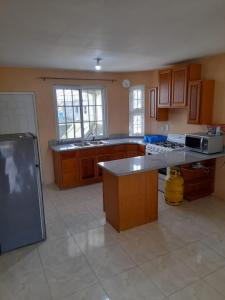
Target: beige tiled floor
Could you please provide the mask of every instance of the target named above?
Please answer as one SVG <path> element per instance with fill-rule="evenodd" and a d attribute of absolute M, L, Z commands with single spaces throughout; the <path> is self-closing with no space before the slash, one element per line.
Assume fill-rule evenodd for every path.
<path fill-rule="evenodd" d="M 159 194 L 159 221 L 126 231 L 119 234 L 110 225 L 105 223 L 105 217 L 102 211 L 102 184 L 98 184 L 62 191 L 53 186 L 44 187 L 44 198 L 48 238 L 45 242 L 14 251 L 0 257 L 0 300 L 131 300 L 216 300 L 225 299 L 225 202 L 212 197 L 203 198 L 191 203 L 185 202 L 181 207 L 171 207 L 165 204 L 162 194 Z"/>

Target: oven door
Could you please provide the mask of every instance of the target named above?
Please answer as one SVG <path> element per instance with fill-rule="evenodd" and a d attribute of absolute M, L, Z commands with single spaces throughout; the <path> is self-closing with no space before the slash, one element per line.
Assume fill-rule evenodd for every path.
<path fill-rule="evenodd" d="M 200 136 L 194 136 L 186 135 L 185 140 L 185 146 L 190 149 L 201 152 L 202 150 L 202 137 Z"/>
<path fill-rule="evenodd" d="M 164 188 L 165 180 L 167 173 L 167 168 L 162 168 L 164 169 L 159 169 L 158 172 L 158 191 L 162 192 L 163 194 L 164 192 Z"/>

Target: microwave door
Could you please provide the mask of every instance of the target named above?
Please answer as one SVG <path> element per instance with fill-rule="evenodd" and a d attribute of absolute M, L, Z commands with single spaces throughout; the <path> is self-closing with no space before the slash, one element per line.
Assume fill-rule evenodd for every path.
<path fill-rule="evenodd" d="M 201 148 L 202 138 L 198 137 L 190 136 L 186 136 L 185 145 L 189 148 L 190 148 L 194 150 L 201 150 Z"/>

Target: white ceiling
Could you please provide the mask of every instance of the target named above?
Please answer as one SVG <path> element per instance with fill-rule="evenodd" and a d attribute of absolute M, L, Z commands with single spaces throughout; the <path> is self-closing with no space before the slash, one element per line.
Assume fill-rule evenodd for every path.
<path fill-rule="evenodd" d="M 102 65 L 104 71 L 122 71 L 145 70 L 151 69 L 172 63 L 216 53 L 225 52 L 225 0 L 63 0 L 0 0 L 0 65 L 11 66 L 60 68 L 67 69 L 94 70 L 94 58 L 99 57 L 103 58 Z"/>

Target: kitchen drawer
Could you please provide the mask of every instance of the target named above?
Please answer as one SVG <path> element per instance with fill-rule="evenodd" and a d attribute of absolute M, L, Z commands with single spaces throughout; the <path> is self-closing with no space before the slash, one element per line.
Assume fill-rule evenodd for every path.
<path fill-rule="evenodd" d="M 105 145 L 97 147 L 96 146 L 95 152 L 96 150 L 96 155 L 105 154 L 109 154 L 114 152 L 114 147 L 112 146 L 103 146 Z"/>
<path fill-rule="evenodd" d="M 130 144 L 131 145 L 126 145 L 126 151 L 137 151 L 138 149 L 138 145 L 134 145 Z"/>
<path fill-rule="evenodd" d="M 126 151 L 126 145 L 116 145 L 114 146 L 113 147 L 114 153 L 118 152 L 122 152 Z"/>
<path fill-rule="evenodd" d="M 64 151 L 66 152 L 62 152 L 60 153 L 60 157 L 62 160 L 67 159 L 75 158 L 77 154 L 77 151 Z"/>
<path fill-rule="evenodd" d="M 78 156 L 81 157 L 89 157 L 94 156 L 96 155 L 96 151 L 95 149 L 97 148 L 90 148 L 92 149 L 88 148 L 90 149 L 84 149 L 78 150 Z"/>

